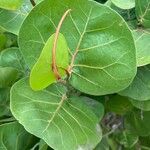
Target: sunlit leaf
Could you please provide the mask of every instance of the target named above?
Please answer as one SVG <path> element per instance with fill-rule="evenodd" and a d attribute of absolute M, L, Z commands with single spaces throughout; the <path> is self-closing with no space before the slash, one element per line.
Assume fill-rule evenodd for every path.
<path fill-rule="evenodd" d="M 39 58 L 34 66 L 31 71 L 30 78 L 30 84 L 33 90 L 39 90 L 43 89 L 57 80 L 52 69 L 52 50 L 55 34 L 51 36 L 45 44 L 45 45 Z M 61 34 L 59 34 L 56 51 L 56 63 L 59 70 L 58 70 L 61 76 L 63 76 L 66 74 L 65 69 L 67 69 L 69 61 L 68 58 L 68 49 L 66 41 L 63 35 Z"/>

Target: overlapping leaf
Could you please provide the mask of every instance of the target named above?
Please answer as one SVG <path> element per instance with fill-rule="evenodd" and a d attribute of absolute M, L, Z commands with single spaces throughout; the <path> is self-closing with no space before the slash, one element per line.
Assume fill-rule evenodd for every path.
<path fill-rule="evenodd" d="M 129 111 L 128 115 L 125 116 L 125 127 L 129 132 L 130 130 L 130 133 L 140 136 L 146 136 L 150 135 L 150 118 L 149 120 L 150 111 L 145 111 L 147 112 L 143 111 L 144 112 L 137 110 L 134 111 L 130 112 Z"/>
<path fill-rule="evenodd" d="M 67 98 L 65 95 L 66 89 L 62 85 L 58 84 L 52 84 L 48 89 L 41 91 L 35 92 L 30 88 L 28 79 L 23 79 L 16 83 L 11 90 L 11 110 L 13 114 L 25 128 L 29 132 L 43 139 L 48 145 L 57 150 L 66 150 L 89 149 L 93 149 L 101 139 L 101 130 L 98 124 L 99 120 L 93 112 L 89 108 L 86 104 L 82 102 L 82 97 L 77 97 Z"/>
<path fill-rule="evenodd" d="M 122 9 L 130 9 L 134 7 L 135 7 L 135 0 L 111 0 L 113 4 L 114 4 L 118 7 Z"/>
<path fill-rule="evenodd" d="M 150 39 L 150 32 L 145 30 L 135 30 L 133 33 L 135 41 L 135 43 L 137 51 L 137 62 L 138 66 L 143 66 L 149 64 L 150 64 L 150 51 L 149 49 L 150 45 L 150 41 L 149 43 Z"/>
<path fill-rule="evenodd" d="M 25 17 L 26 17 L 33 7 L 30 2 L 29 0 L 24 0 L 24 2 L 23 3 L 19 9 L 14 11 L 10 10 L 0 9 L 0 27 L 4 28 L 7 31 L 18 35 L 18 33 L 23 21 L 24 21 Z M 43 0 L 36 0 L 37 3 Z M 12 0 L 10 1 L 14 2 Z M 7 0 L 9 1 L 11 0 Z"/>
<path fill-rule="evenodd" d="M 34 139 L 33 135 L 30 134 L 26 131 L 25 130 L 18 122 L 11 122 L 13 123 L 9 123 L 1 125 L 0 126 L 0 149 L 3 150 L 26 150 L 32 148 L 35 143 L 35 139 Z"/>
<path fill-rule="evenodd" d="M 129 87 L 119 93 L 120 94 L 124 96 L 127 96 L 138 101 L 145 101 L 150 99 L 150 79 L 149 81 L 150 73 L 150 65 L 146 65 L 148 66 L 145 66 L 138 68 L 138 71 L 136 76 L 134 80 L 130 85 Z"/>
<path fill-rule="evenodd" d="M 72 53 L 70 59 L 74 57 L 76 59 L 72 60 L 70 73 L 71 73 L 69 80 L 73 87 L 83 92 L 94 95 L 102 95 L 117 92 L 127 87 L 133 79 L 135 75 L 136 71 L 136 67 L 135 50 L 134 42 L 132 38 L 131 33 L 123 19 L 116 13 L 107 7 L 99 4 L 93 1 L 81 0 L 72 1 L 68 0 L 63 0 L 63 4 L 58 0 L 53 1 L 46 0 L 39 4 L 28 16 L 24 22 L 20 31 L 19 38 L 19 44 L 22 52 L 26 61 L 31 69 L 36 62 L 50 34 L 53 34 L 60 19 L 62 14 L 68 9 L 72 9 L 71 13 L 66 19 L 63 24 L 61 29 L 61 33 L 65 36 L 68 45 Z"/>
<path fill-rule="evenodd" d="M 118 136 L 116 138 L 118 142 L 122 145 L 127 148 L 132 148 L 138 141 L 138 136 L 130 132 L 125 130 L 125 131 L 122 132 L 116 135 Z"/>
<path fill-rule="evenodd" d="M 5 114 L 5 116 L 9 114 L 9 95 L 10 89 L 8 88 L 2 88 L 4 89 L 0 89 L 0 117 L 3 117 Z"/>
<path fill-rule="evenodd" d="M 19 50 L 19 48 L 15 47 L 11 47 L 13 48 L 9 48 L 2 51 L 0 55 L 0 66 L 5 67 L 10 67 L 14 68 L 20 72 L 23 72 L 21 73 L 25 72 L 26 68 L 26 66 L 23 58 Z"/>
<path fill-rule="evenodd" d="M 0 0 L 0 8 L 2 8 L 10 10 L 14 10 L 18 9 L 21 5 L 23 0 Z"/>
<path fill-rule="evenodd" d="M 15 69 L 11 67 L 0 67 L 0 88 L 3 88 L 11 86 L 17 79 L 18 77 L 18 71 Z"/>
<path fill-rule="evenodd" d="M 144 101 L 139 101 L 132 99 L 130 99 L 131 102 L 134 107 L 135 105 L 135 107 L 144 111 L 150 111 L 150 100 Z"/>
<path fill-rule="evenodd" d="M 52 66 L 52 51 L 55 34 L 51 36 L 50 37 L 46 43 L 38 60 L 34 66 L 31 71 L 30 78 L 30 84 L 33 90 L 39 90 L 43 89 L 57 80 L 53 71 Z M 69 61 L 68 56 L 68 47 L 65 38 L 62 34 L 59 34 L 56 51 L 56 64 L 60 75 L 63 76 L 66 74 L 65 69 L 67 69 Z"/>

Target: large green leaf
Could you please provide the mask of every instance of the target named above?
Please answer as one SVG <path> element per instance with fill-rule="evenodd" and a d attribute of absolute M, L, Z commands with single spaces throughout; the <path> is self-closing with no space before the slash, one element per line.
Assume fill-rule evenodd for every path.
<path fill-rule="evenodd" d="M 71 74 L 69 80 L 73 87 L 74 87 L 82 92 L 95 95 L 102 95 L 119 91 L 127 87 L 133 79 L 135 75 L 136 71 L 136 67 L 135 48 L 133 39 L 131 33 L 126 24 L 124 20 L 115 12 L 111 9 L 103 5 L 97 3 L 93 1 L 81 0 L 64 0 L 63 3 L 58 0 L 45 0 L 32 10 L 24 22 L 21 28 L 19 36 L 19 43 L 21 50 L 28 65 L 29 65 L 31 69 L 39 57 L 39 56 L 50 34 L 55 33 L 55 29 L 62 15 L 68 9 L 72 9 L 71 13 L 67 17 L 63 23 L 60 31 L 65 37 L 70 50 L 71 50 L 74 60 L 72 60 L 72 69 L 69 70 Z"/>
<path fill-rule="evenodd" d="M 150 64 L 150 49 L 149 51 L 150 43 L 150 32 L 145 30 L 134 30 L 133 33 L 135 41 L 135 43 L 137 51 L 137 62 L 138 66 L 143 66 L 149 64 Z"/>
<path fill-rule="evenodd" d="M 24 60 L 19 50 L 19 48 L 15 47 L 10 47 L 12 48 L 8 48 L 4 50 L 0 53 L 0 66 L 5 67 L 11 67 L 16 69 L 21 72 L 25 72 L 26 68 Z"/>
<path fill-rule="evenodd" d="M 0 117 L 5 116 L 3 115 L 8 115 L 9 113 L 9 92 L 10 92 L 9 88 L 4 88 L 6 89 L 0 89 Z"/>
<path fill-rule="evenodd" d="M 150 121 L 149 117 L 150 115 L 150 111 L 143 112 L 138 110 L 134 110 L 136 111 L 129 112 L 125 117 L 125 128 L 132 133 L 139 136 L 146 136 L 150 135 Z"/>
<path fill-rule="evenodd" d="M 122 9 L 130 9 L 134 7 L 135 7 L 135 0 L 111 0 L 113 4 L 114 4 L 118 7 Z"/>
<path fill-rule="evenodd" d="M 14 85 L 11 91 L 11 110 L 13 114 L 16 118 L 25 128 L 29 132 L 43 139 L 48 145 L 57 150 L 70 150 L 84 149 L 82 150 L 92 149 L 96 146 L 101 139 L 101 130 L 98 124 L 99 120 L 96 116 L 84 102 L 82 102 L 82 97 L 77 97 L 67 98 L 65 95 L 66 89 L 62 85 L 58 84 L 52 84 L 48 89 L 36 92 L 31 89 L 28 79 L 22 79 Z"/>
<path fill-rule="evenodd" d="M 135 0 L 136 8 L 135 6 L 136 10 L 137 17 L 141 25 L 145 27 L 150 28 L 150 1 L 148 0 Z"/>
<path fill-rule="evenodd" d="M 145 101 L 150 99 L 150 77 L 149 79 L 150 75 L 150 65 L 146 65 L 148 66 L 145 66 L 138 68 L 138 71 L 136 76 L 134 80 L 129 87 L 124 90 L 118 94 L 121 94 L 119 95 L 127 96 L 138 101 Z"/>
<path fill-rule="evenodd" d="M 30 84 L 33 90 L 41 90 L 43 89 L 57 80 L 53 71 L 52 66 L 52 51 L 54 40 L 55 34 L 51 36 L 46 43 L 38 60 L 34 66 L 31 71 L 30 78 Z M 56 62 L 58 69 L 59 72 L 61 76 L 64 76 L 66 74 L 65 69 L 67 69 L 69 61 L 68 56 L 68 47 L 65 38 L 62 34 L 59 34 L 56 51 Z"/>
<path fill-rule="evenodd" d="M 0 149 L 3 150 L 28 150 L 32 147 L 35 142 L 35 140 L 33 136 L 33 135 L 30 134 L 26 131 L 25 130 L 18 122 L 11 122 L 13 123 L 9 123 L 1 125 L 0 126 Z"/>
<path fill-rule="evenodd" d="M 21 5 L 22 4 L 22 0 L 0 0 L 0 8 L 2 8 L 10 10 L 14 10 L 18 9 Z"/>
<path fill-rule="evenodd" d="M 127 148 L 132 148 L 138 141 L 138 136 L 130 132 L 125 130 L 126 131 L 123 131 L 117 134 L 116 136 L 116 140 L 122 145 Z"/>
<path fill-rule="evenodd" d="M 134 107 L 135 105 L 135 107 L 140 109 L 144 111 L 150 111 L 150 100 L 144 101 L 138 101 L 133 99 L 129 99 L 131 102 Z"/>
<path fill-rule="evenodd" d="M 17 80 L 18 76 L 18 71 L 15 69 L 11 67 L 0 67 L 0 88 L 4 88 L 10 86 Z"/>
<path fill-rule="evenodd" d="M 18 35 L 18 33 L 23 21 L 24 21 L 25 17 L 26 17 L 33 7 L 30 2 L 30 0 L 24 0 L 24 2 L 23 3 L 19 9 L 14 11 L 10 10 L 0 9 L 0 27 L 4 28 L 7 31 Z M 43 0 L 36 0 L 37 3 Z M 7 0 L 9 1 L 11 0 Z"/>

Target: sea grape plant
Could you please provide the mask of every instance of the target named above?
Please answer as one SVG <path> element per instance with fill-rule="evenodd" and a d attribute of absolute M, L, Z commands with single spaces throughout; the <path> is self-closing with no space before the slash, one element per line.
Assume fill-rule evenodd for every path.
<path fill-rule="evenodd" d="M 120 0 L 59 0 L 0 0 L 0 79 L 0 138 L 0 149 L 15 150 L 47 150 L 51 149 L 58 150 L 128 150 L 150 149 L 150 89 L 150 54 L 149 50 L 150 30 L 150 0 Z"/>

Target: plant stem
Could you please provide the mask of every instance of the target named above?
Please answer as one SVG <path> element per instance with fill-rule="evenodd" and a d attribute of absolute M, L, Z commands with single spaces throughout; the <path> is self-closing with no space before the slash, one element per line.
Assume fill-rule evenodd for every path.
<path fill-rule="evenodd" d="M 36 5 L 35 1 L 34 0 L 30 0 L 31 3 L 33 7 Z"/>
<path fill-rule="evenodd" d="M 54 40 L 52 51 L 52 69 L 54 73 L 57 80 L 61 79 L 61 77 L 58 71 L 58 69 L 56 63 L 56 51 L 58 38 L 61 27 L 66 17 L 71 10 L 72 9 L 68 9 L 64 14 L 61 19 L 56 30 L 56 31 L 55 35 Z"/>
<path fill-rule="evenodd" d="M 0 123 L 9 122 L 16 121 L 16 119 L 12 117 L 10 118 L 8 118 L 0 120 Z"/>

